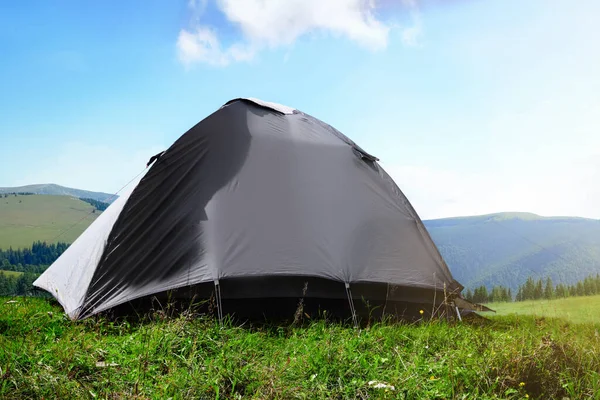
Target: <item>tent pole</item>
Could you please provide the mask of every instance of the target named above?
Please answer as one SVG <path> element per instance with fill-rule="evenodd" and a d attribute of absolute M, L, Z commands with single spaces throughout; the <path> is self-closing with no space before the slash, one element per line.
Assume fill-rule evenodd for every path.
<path fill-rule="evenodd" d="M 215 294 L 217 302 L 217 307 L 219 322 L 222 326 L 223 314 L 222 307 L 221 294 L 219 282 L 218 278 L 217 280 L 214 281 L 215 289 Z"/>
<path fill-rule="evenodd" d="M 349 283 L 345 283 L 346 292 L 348 297 L 350 307 L 352 315 L 352 317 L 355 328 L 358 328 L 357 318 L 351 291 Z"/>

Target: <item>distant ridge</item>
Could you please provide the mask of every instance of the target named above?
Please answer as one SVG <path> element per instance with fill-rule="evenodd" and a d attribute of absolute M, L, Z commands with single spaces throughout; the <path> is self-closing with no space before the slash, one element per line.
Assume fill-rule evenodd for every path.
<path fill-rule="evenodd" d="M 43 195 L 47 195 L 70 196 L 80 198 L 88 198 L 107 203 L 112 203 L 118 196 L 111 194 L 100 192 L 96 192 L 65 187 L 55 184 L 32 184 L 34 185 L 29 185 L 17 187 L 0 187 L 0 193 L 6 193 L 21 192 L 38 194 Z"/>
<path fill-rule="evenodd" d="M 449 226 L 459 224 L 494 222 L 513 221 L 598 221 L 596 220 L 582 217 L 562 216 L 541 216 L 533 213 L 523 212 L 500 212 L 496 213 L 470 216 L 450 217 L 442 218 L 438 219 L 424 220 L 424 223 L 428 226 Z"/>
<path fill-rule="evenodd" d="M 560 282 L 571 284 L 593 274 L 600 273 L 600 220 L 577 217 L 544 217 L 531 213 L 507 212 L 484 215 L 448 218 L 423 221 L 425 225 L 456 279 L 468 287 L 502 285 L 510 287 L 514 291 L 530 276 L 536 279 L 550 277 L 556 283 Z"/>

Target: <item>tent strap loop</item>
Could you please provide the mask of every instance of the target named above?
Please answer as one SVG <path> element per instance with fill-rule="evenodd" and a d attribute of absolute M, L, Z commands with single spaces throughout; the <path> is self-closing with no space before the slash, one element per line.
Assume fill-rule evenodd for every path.
<path fill-rule="evenodd" d="M 352 317 L 355 328 L 358 328 L 358 325 L 356 311 L 355 309 L 351 291 L 349 283 L 345 283 L 346 292 L 347 294 L 350 307 L 352 315 Z"/>

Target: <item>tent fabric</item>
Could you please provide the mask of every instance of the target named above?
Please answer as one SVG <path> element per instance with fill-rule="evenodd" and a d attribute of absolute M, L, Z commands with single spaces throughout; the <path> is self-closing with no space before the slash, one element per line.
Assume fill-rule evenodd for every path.
<path fill-rule="evenodd" d="M 157 159 L 134 189 L 111 205 L 33 284 L 55 295 L 71 318 L 81 319 L 135 299 L 169 290 L 222 280 L 264 277 L 311 277 L 349 284 L 370 283 L 459 293 L 462 287 L 453 277 L 415 210 L 398 187 L 373 156 L 337 130 L 315 118 L 292 108 L 252 99 L 234 99 L 191 128 Z M 257 297 L 265 295 L 258 286 L 254 290 Z"/>

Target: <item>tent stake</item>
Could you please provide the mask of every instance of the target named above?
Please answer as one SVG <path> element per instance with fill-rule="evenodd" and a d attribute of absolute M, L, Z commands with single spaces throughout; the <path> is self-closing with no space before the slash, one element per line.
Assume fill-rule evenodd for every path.
<path fill-rule="evenodd" d="M 455 308 L 459 321 L 463 322 L 462 321 L 462 319 L 458 306 L 455 306 Z"/>
<path fill-rule="evenodd" d="M 351 291 L 349 283 L 345 283 L 346 291 L 348 298 L 353 320 L 354 326 L 356 328 L 358 328 L 357 318 L 353 300 Z"/>
<path fill-rule="evenodd" d="M 217 307 L 219 322 L 222 327 L 223 313 L 222 308 L 221 293 L 220 288 L 219 281 L 218 279 L 214 281 L 215 287 L 215 292 L 217 303 Z"/>

